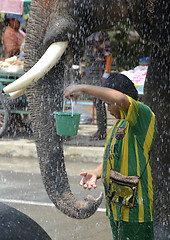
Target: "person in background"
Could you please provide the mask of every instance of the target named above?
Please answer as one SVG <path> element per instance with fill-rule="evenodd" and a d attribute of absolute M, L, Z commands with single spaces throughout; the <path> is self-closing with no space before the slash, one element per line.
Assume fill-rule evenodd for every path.
<path fill-rule="evenodd" d="M 154 206 L 154 185 L 152 177 L 152 173 L 150 163 L 150 157 L 153 147 L 156 131 L 156 125 L 155 116 L 151 109 L 146 105 L 138 101 L 138 93 L 132 81 L 124 75 L 119 73 L 114 73 L 108 77 L 102 87 L 89 85 L 76 85 L 67 87 L 64 92 L 64 96 L 69 99 L 80 95 L 81 94 L 88 94 L 105 101 L 108 105 L 108 111 L 117 118 L 117 121 L 110 130 L 107 136 L 105 146 L 105 150 L 102 163 L 92 171 L 80 173 L 82 180 L 80 181 L 80 185 L 87 189 L 96 188 L 98 179 L 102 178 L 105 190 L 107 215 L 109 218 L 114 240 L 142 240 L 153 240 L 154 238 L 153 228 Z M 110 186 L 110 181 L 111 169 L 127 176 L 139 176 L 140 178 L 137 189 L 134 202 L 135 206 L 131 208 L 127 206 L 121 205 L 123 197 L 121 196 L 126 196 L 128 190 L 125 188 L 119 198 L 119 202 L 115 201 L 109 197 L 120 193 L 120 187 L 116 190 Z M 130 201 L 126 197 L 125 201 Z"/>
<path fill-rule="evenodd" d="M 20 29 L 20 23 L 26 22 L 25 21 L 21 15 L 15 14 L 7 13 L 5 17 L 5 22 L 6 28 L 3 34 L 2 39 L 3 44 L 5 53 L 5 57 L 7 58 L 11 57 L 15 55 L 19 55 L 20 53 L 21 46 L 25 40 L 25 33 L 21 30 Z"/>
<path fill-rule="evenodd" d="M 101 31 L 91 35 L 87 38 L 87 42 L 86 47 L 87 45 L 86 56 L 86 74 L 85 83 L 87 84 L 91 84 L 101 86 L 110 74 L 110 70 L 112 62 L 111 42 L 108 33 L 105 31 Z M 107 124 L 107 117 L 105 104 L 102 100 L 95 98 L 94 97 L 94 102 L 96 109 L 97 121 L 97 125 L 98 129 L 96 133 L 90 137 L 90 140 L 102 140 L 106 138 Z"/>

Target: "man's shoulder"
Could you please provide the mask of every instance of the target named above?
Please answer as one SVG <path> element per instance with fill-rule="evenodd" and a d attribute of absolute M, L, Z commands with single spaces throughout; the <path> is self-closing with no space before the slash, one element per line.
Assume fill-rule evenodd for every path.
<path fill-rule="evenodd" d="M 10 28 L 12 27 L 7 26 L 4 32 L 4 33 L 13 32 L 14 32 L 14 29 Z"/>
<path fill-rule="evenodd" d="M 9 38 L 14 35 L 15 35 L 15 31 L 11 28 L 10 27 L 6 27 L 5 31 L 4 32 L 3 37 L 9 37 Z"/>
<path fill-rule="evenodd" d="M 144 103 L 142 102 L 136 102 L 139 104 L 139 108 L 144 111 L 146 111 L 154 114 L 150 107 Z"/>
<path fill-rule="evenodd" d="M 129 96 L 125 95 L 128 97 L 129 101 L 132 105 L 137 105 L 138 107 L 143 109 L 144 111 L 145 109 L 151 111 L 152 112 L 151 108 L 147 105 L 144 103 L 140 101 L 138 101 L 134 99 Z"/>

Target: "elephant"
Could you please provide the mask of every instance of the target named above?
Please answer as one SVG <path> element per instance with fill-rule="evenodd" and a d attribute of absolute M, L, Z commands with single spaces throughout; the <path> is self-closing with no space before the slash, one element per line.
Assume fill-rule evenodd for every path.
<path fill-rule="evenodd" d="M 0 236 L 0 240 L 6 240 L 10 239 L 17 240 L 36 240 L 34 239 L 41 240 L 51 240 L 51 239 L 47 233 L 33 220 L 25 214 L 10 206 L 6 204 L 2 203 L 0 203 L 0 232 L 1 232 Z"/>
<path fill-rule="evenodd" d="M 123 20 L 130 21 L 143 40 L 150 42 L 151 46 L 151 53 L 147 76 L 144 88 L 144 102 L 151 107 L 157 118 L 157 133 L 156 146 L 152 155 L 152 161 L 153 175 L 156 187 L 156 192 L 155 221 L 157 225 L 161 224 L 157 234 L 158 239 L 166 239 L 161 237 L 167 233 L 168 216 L 166 207 L 168 206 L 168 182 L 167 178 L 168 174 L 168 162 L 169 156 L 167 148 L 169 143 L 168 110 L 169 104 L 168 95 L 169 87 L 168 83 L 169 77 L 169 42 L 170 38 L 169 29 L 169 22 L 168 1 L 162 0 L 109 0 L 80 0 L 32 0 L 26 35 L 24 68 L 26 73 L 22 77 L 6 87 L 3 91 L 14 97 L 18 96 L 26 91 L 29 110 L 33 126 L 38 155 L 43 182 L 48 195 L 57 208 L 67 215 L 73 218 L 82 219 L 90 217 L 96 210 L 102 200 L 102 194 L 96 200 L 91 196 L 87 196 L 84 203 L 77 201 L 71 192 L 65 168 L 63 149 L 63 138 L 56 133 L 55 125 L 53 117 L 53 112 L 62 110 L 64 79 L 64 71 L 66 63 L 71 59 L 74 62 L 78 61 L 83 51 L 85 40 L 89 35 L 100 30 L 106 29 L 110 29 Z"/>

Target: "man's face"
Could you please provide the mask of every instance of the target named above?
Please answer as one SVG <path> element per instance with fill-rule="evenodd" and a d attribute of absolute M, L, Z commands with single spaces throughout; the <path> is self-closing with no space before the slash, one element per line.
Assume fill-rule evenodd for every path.
<path fill-rule="evenodd" d="M 10 19 L 9 22 L 10 22 L 10 26 L 15 30 L 18 31 L 20 27 L 20 22 L 16 19 Z"/>
<path fill-rule="evenodd" d="M 120 119 L 120 113 L 119 106 L 115 103 L 113 104 L 108 104 L 108 110 L 110 113 L 110 114 L 114 116 L 118 119 Z"/>

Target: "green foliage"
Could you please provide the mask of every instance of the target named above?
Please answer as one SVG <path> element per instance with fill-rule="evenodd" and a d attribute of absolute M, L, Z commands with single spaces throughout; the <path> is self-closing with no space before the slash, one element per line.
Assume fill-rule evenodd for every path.
<path fill-rule="evenodd" d="M 110 36 L 111 40 L 111 47 L 112 49 L 115 66 L 114 67 L 115 69 L 120 71 L 123 69 L 128 70 L 133 68 L 138 65 L 139 65 L 139 58 L 145 57 L 149 57 L 150 55 L 150 43 L 144 42 L 139 36 L 135 30 L 126 25 L 122 24 L 113 30 L 108 32 Z"/>
<path fill-rule="evenodd" d="M 0 13 L 0 23 L 3 23 L 4 21 L 4 17 L 5 13 Z"/>

